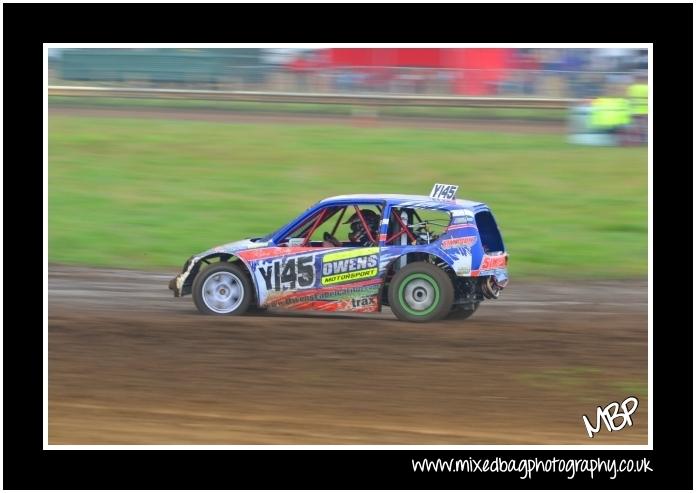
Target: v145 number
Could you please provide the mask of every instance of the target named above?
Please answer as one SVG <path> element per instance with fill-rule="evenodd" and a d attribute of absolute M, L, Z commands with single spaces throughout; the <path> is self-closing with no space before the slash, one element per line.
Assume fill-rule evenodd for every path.
<path fill-rule="evenodd" d="M 314 264 L 314 256 L 302 256 L 287 258 L 282 261 L 276 260 L 264 266 L 258 268 L 259 272 L 265 283 L 267 290 L 273 290 L 278 291 L 299 289 L 312 287 L 315 279 Z"/>

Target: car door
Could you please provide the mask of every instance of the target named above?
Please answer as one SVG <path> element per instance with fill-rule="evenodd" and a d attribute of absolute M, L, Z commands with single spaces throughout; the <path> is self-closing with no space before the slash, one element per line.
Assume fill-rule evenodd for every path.
<path fill-rule="evenodd" d="M 369 207 L 375 208 L 381 214 L 382 209 L 373 204 L 342 204 L 326 206 L 312 213 L 309 218 L 279 241 L 285 247 L 278 248 L 277 257 L 265 259 L 257 263 L 253 270 L 258 285 L 259 297 L 262 306 L 296 310 L 347 311 L 369 312 L 379 310 L 378 294 L 380 281 L 378 275 L 379 248 L 378 244 L 379 222 L 370 236 L 375 240 L 371 245 L 360 245 L 350 241 L 349 235 L 350 227 L 346 219 Z M 340 246 L 325 239 L 327 233 L 340 242 Z"/>

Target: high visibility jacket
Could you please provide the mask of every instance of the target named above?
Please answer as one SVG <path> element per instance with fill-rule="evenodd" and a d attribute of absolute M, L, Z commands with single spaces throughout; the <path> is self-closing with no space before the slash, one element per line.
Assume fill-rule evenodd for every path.
<path fill-rule="evenodd" d="M 647 84 L 632 84 L 627 91 L 627 96 L 630 98 L 632 110 L 631 109 L 633 115 L 648 115 L 648 99 L 649 89 Z"/>
<path fill-rule="evenodd" d="M 631 103 L 628 99 L 620 98 L 614 98 L 614 108 L 616 121 L 619 126 L 625 125 L 629 125 L 631 122 L 632 110 Z"/>
<path fill-rule="evenodd" d="M 600 98 L 592 100 L 592 112 L 590 120 L 591 127 L 602 129 L 607 129 L 630 124 L 631 120 L 631 106 L 628 100 L 621 98 Z"/>

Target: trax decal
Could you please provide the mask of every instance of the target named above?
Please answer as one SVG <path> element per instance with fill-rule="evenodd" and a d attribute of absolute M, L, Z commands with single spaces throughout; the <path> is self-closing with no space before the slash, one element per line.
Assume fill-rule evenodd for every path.
<path fill-rule="evenodd" d="M 324 255 L 322 262 L 322 274 L 321 285 L 327 285 L 351 281 L 360 280 L 376 276 L 378 272 L 377 266 L 378 250 L 377 246 L 370 248 L 363 248 Z"/>
<path fill-rule="evenodd" d="M 355 299 L 350 300 L 353 308 L 357 308 L 364 307 L 372 305 L 376 305 L 378 301 L 376 296 L 369 296 L 371 297 L 366 297 Z"/>

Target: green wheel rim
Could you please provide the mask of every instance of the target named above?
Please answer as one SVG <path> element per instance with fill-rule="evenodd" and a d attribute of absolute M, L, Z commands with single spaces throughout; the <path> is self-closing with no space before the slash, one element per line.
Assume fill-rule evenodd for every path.
<path fill-rule="evenodd" d="M 440 295 L 439 287 L 433 278 L 426 274 L 420 273 L 414 273 L 406 277 L 400 284 L 398 291 L 398 297 L 400 305 L 407 313 L 416 316 L 424 316 L 430 314 L 439 305 Z M 425 281 L 432 289 L 434 298 L 428 307 L 422 310 L 417 310 L 409 306 L 405 298 L 405 292 L 407 287 L 413 282 L 418 280 Z"/>

